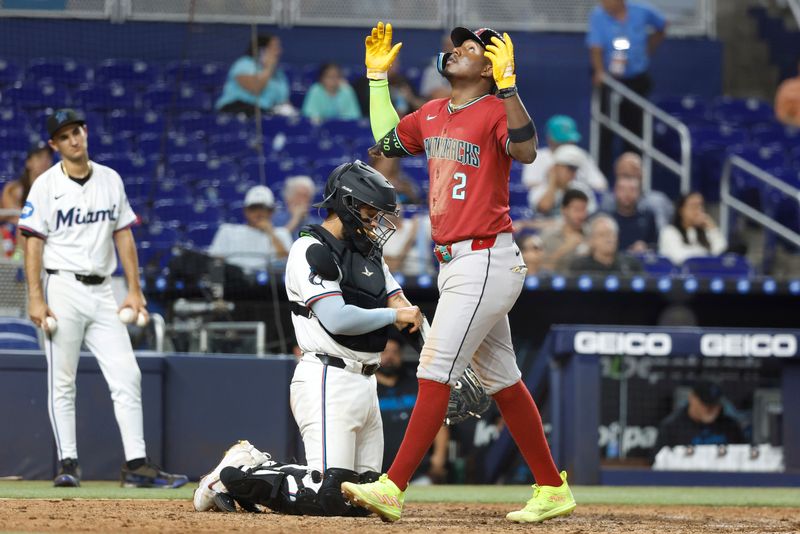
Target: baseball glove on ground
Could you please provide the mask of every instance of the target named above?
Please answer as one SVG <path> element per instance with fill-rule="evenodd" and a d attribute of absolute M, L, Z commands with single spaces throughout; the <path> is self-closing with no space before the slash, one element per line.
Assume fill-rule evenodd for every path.
<path fill-rule="evenodd" d="M 452 387 L 445 419 L 446 424 L 451 425 L 459 423 L 471 417 L 481 418 L 479 417 L 489 408 L 491 400 L 487 394 L 482 384 L 470 366 L 468 366 L 460 380 Z"/>

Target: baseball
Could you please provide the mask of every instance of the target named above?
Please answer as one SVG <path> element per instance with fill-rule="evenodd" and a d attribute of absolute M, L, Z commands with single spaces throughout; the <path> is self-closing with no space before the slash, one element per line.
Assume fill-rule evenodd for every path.
<path fill-rule="evenodd" d="M 136 323 L 138 327 L 145 327 L 148 323 L 148 317 L 143 313 L 139 313 L 137 319 Z"/>
<path fill-rule="evenodd" d="M 46 331 L 50 333 L 51 334 L 55 333 L 57 329 L 57 322 L 55 318 L 51 316 L 47 316 L 45 320 L 46 327 Z"/>
<path fill-rule="evenodd" d="M 133 308 L 129 307 L 125 307 L 119 311 L 119 319 L 124 323 L 128 324 L 132 323 L 137 320 L 136 312 Z"/>

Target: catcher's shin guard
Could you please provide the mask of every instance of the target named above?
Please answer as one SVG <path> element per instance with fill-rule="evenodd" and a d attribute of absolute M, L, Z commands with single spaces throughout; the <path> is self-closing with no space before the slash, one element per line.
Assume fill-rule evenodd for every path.
<path fill-rule="evenodd" d="M 359 483 L 359 475 L 354 471 L 348 469 L 338 468 L 330 468 L 325 471 L 323 480 L 318 492 L 319 503 L 324 511 L 326 516 L 344 516 L 351 515 L 352 510 L 352 506 L 345 501 L 341 492 L 341 486 L 342 482 L 348 482 Z"/>

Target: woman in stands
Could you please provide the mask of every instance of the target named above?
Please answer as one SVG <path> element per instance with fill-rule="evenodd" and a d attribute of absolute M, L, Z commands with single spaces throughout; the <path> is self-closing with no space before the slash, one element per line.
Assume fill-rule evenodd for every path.
<path fill-rule="evenodd" d="M 0 200 L 0 209 L 21 210 L 33 183 L 36 178 L 53 165 L 53 153 L 49 146 L 42 142 L 31 147 L 27 154 L 25 162 L 25 168 L 18 179 L 7 182 L 3 188 Z M 7 222 L 16 224 L 19 216 L 0 216 L 0 223 Z"/>
<path fill-rule="evenodd" d="M 660 254 L 668 258 L 676 265 L 681 265 L 687 258 L 701 256 L 712 256 L 719 255 L 725 252 L 727 248 L 727 240 L 709 214 L 705 211 L 703 196 L 698 192 L 692 192 L 681 197 L 676 201 L 675 212 L 672 224 L 666 226 L 660 231 L 658 247 Z"/>
<path fill-rule="evenodd" d="M 336 120 L 353 120 L 361 118 L 361 110 L 354 90 L 343 76 L 340 67 L 334 63 L 325 63 L 320 69 L 318 81 L 309 88 L 302 107 L 302 115 L 315 121 Z"/>
<path fill-rule="evenodd" d="M 288 78 L 278 65 L 282 52 L 281 42 L 278 37 L 264 34 L 257 37 L 254 51 L 252 43 L 248 43 L 245 54 L 231 66 L 221 95 L 216 102 L 216 110 L 225 113 L 243 113 L 253 115 L 257 106 L 263 111 L 268 111 L 278 114 L 294 115 L 296 112 L 289 102 L 290 90 Z"/>

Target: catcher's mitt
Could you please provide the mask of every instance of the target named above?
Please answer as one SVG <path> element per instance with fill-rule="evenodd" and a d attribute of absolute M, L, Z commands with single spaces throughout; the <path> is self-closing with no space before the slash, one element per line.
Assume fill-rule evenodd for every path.
<path fill-rule="evenodd" d="M 482 384 L 470 366 L 468 366 L 460 380 L 452 387 L 445 419 L 445 423 L 449 425 L 457 424 L 471 417 L 480 418 L 482 414 L 489 408 L 491 400 L 487 394 Z"/>

